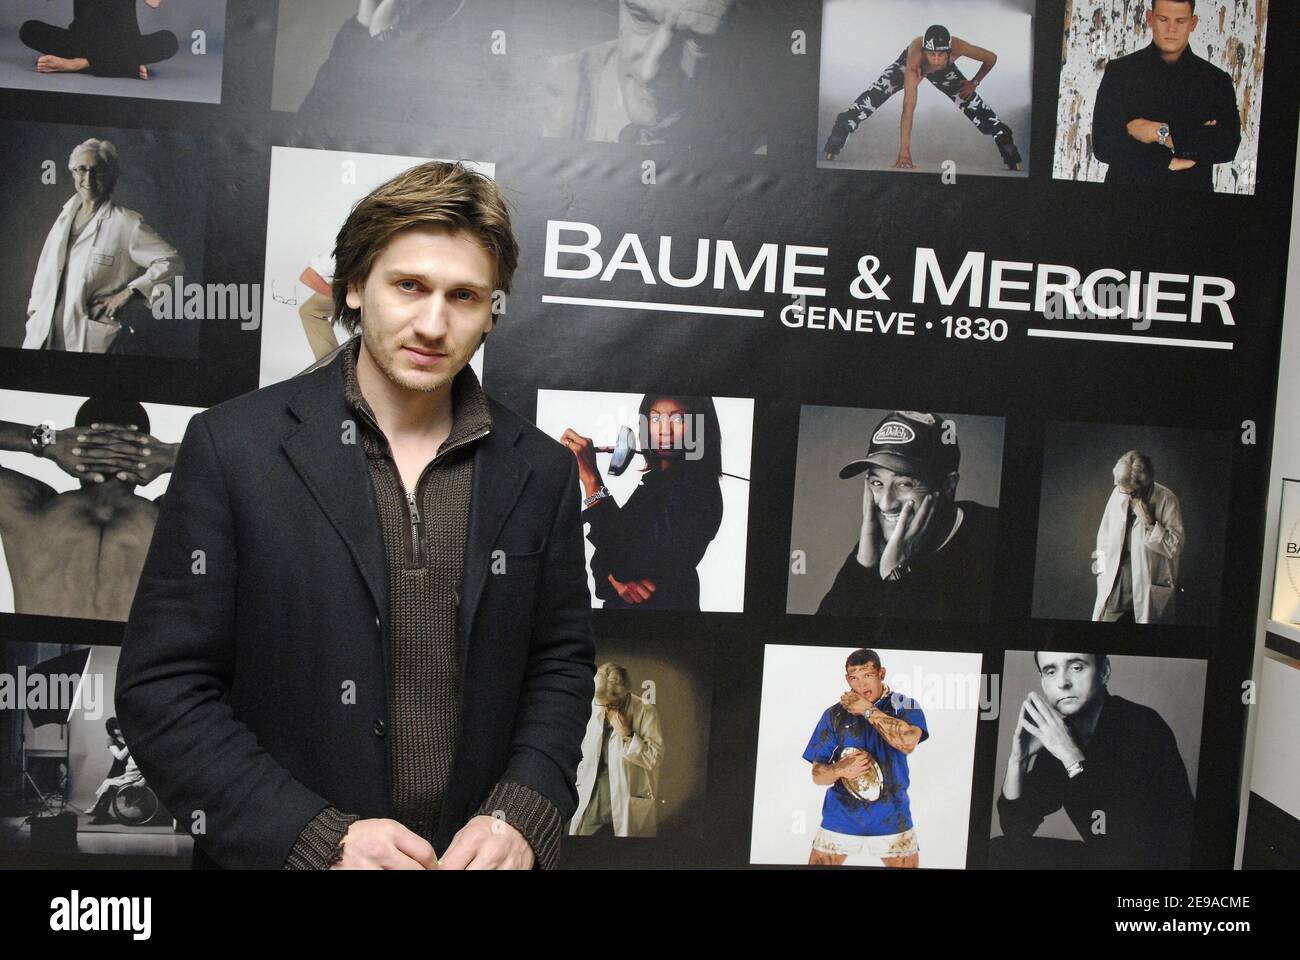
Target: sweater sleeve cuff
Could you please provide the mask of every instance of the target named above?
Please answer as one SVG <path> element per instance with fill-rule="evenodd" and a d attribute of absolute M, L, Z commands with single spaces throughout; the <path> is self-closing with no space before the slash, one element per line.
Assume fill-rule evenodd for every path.
<path fill-rule="evenodd" d="M 521 784 L 504 781 L 497 784 L 479 809 L 479 815 L 493 816 L 503 819 L 521 833 L 532 848 L 538 866 L 542 869 L 554 869 L 558 860 L 562 824 L 558 809 L 543 795 Z"/>
<path fill-rule="evenodd" d="M 318 813 L 305 827 L 297 839 L 282 869 L 289 870 L 325 870 L 342 855 L 341 841 L 351 823 L 361 818 L 357 815 L 343 813 L 332 806 L 327 806 Z"/>

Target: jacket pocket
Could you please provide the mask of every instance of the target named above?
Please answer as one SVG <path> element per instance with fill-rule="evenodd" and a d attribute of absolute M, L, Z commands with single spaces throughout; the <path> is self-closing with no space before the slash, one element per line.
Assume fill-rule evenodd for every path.
<path fill-rule="evenodd" d="M 105 321 L 97 320 L 88 317 L 86 328 L 85 353 L 106 353 L 121 330 L 121 324 L 115 321 Z"/>

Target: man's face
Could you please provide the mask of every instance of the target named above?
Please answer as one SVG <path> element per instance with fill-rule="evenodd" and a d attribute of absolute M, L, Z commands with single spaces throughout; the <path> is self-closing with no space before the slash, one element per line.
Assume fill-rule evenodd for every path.
<path fill-rule="evenodd" d="M 951 57 L 951 51 L 939 51 L 925 50 L 924 55 L 928 69 L 932 71 L 943 69 L 949 65 Z"/>
<path fill-rule="evenodd" d="M 619 45 L 619 79 L 625 110 L 633 123 L 653 127 L 674 115 L 687 112 L 691 107 L 713 43 L 734 0 L 620 0 Z"/>
<path fill-rule="evenodd" d="M 904 504 L 910 500 L 913 504 L 913 517 L 927 494 L 938 491 L 940 501 L 950 499 L 946 489 L 938 489 L 928 480 L 912 473 L 896 471 L 880 465 L 872 465 L 869 469 L 866 482 L 871 491 L 877 508 L 883 535 L 887 539 L 892 535 L 901 515 Z M 942 506 L 942 502 L 935 502 L 932 511 Z"/>
<path fill-rule="evenodd" d="M 851 666 L 846 669 L 846 679 L 851 690 L 874 704 L 884 694 L 884 686 L 885 668 L 875 663 L 864 664 Z"/>
<path fill-rule="evenodd" d="M 1160 51 L 1167 54 L 1180 54 L 1188 45 L 1190 36 L 1196 27 L 1199 18 L 1192 13 L 1192 5 L 1184 0 L 1157 0 L 1155 7 L 1147 12 L 1147 21 L 1152 30 L 1154 42 Z"/>
<path fill-rule="evenodd" d="M 611 682 L 604 690 L 596 695 L 595 700 L 598 704 L 605 708 L 606 713 L 621 710 L 626 707 L 628 699 L 628 691 Z"/>
<path fill-rule="evenodd" d="M 1120 492 L 1130 496 L 1136 494 L 1141 496 L 1144 492 L 1144 488 L 1135 482 L 1132 474 L 1123 461 L 1117 461 L 1113 471 L 1116 487 Z"/>
<path fill-rule="evenodd" d="M 1083 653 L 1040 652 L 1037 656 L 1042 691 L 1050 706 L 1063 717 L 1069 717 L 1085 709 L 1100 696 L 1105 679 L 1098 670 L 1095 655 Z"/>
<path fill-rule="evenodd" d="M 1127 473 L 1124 462 L 1117 462 L 1113 468 L 1113 475 L 1115 479 L 1115 485 L 1118 490 L 1126 495 L 1131 494 L 1137 489 L 1135 484 L 1132 482 L 1131 475 Z"/>
<path fill-rule="evenodd" d="M 84 150 L 77 153 L 74 157 L 71 170 L 75 189 L 83 201 L 98 202 L 108 197 L 108 171 L 102 160 L 94 150 Z"/>
<path fill-rule="evenodd" d="M 491 310 L 495 268 L 494 259 L 468 232 L 421 225 L 395 234 L 377 257 L 363 287 L 349 289 L 347 303 L 362 314 L 362 335 L 367 350 L 387 379 L 403 389 L 428 393 L 445 387 L 468 362 L 494 324 Z"/>

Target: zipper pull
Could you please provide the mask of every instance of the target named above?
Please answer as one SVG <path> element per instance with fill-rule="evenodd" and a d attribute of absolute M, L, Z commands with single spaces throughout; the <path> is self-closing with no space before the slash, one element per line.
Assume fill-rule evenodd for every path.
<path fill-rule="evenodd" d="M 418 525 L 420 522 L 420 517 L 414 493 L 408 492 L 407 495 L 408 504 L 412 523 Z"/>

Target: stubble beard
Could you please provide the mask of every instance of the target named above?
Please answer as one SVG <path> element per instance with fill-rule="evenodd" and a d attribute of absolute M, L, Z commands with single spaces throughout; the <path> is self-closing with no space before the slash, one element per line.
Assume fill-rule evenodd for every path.
<path fill-rule="evenodd" d="M 376 342 L 372 331 L 363 325 L 363 339 L 367 349 L 380 371 L 392 384 L 400 389 L 424 393 L 434 393 L 446 387 L 455 375 L 440 371 L 430 378 L 422 377 L 408 379 L 398 367 L 403 349 L 402 345 L 394 344 L 391 353 Z"/>

